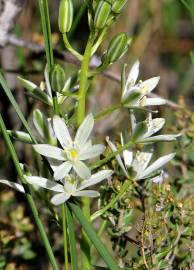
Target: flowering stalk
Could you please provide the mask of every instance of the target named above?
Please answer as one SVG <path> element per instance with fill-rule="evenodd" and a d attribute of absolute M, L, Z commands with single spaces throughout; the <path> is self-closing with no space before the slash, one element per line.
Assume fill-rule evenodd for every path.
<path fill-rule="evenodd" d="M 81 124 L 85 116 L 86 99 L 86 95 L 88 87 L 88 78 L 89 65 L 92 52 L 93 43 L 95 39 L 95 34 L 96 33 L 92 32 L 89 37 L 88 40 L 85 50 L 81 67 L 80 76 L 80 86 L 78 96 L 79 100 L 78 98 L 77 118 L 77 122 L 78 126 Z M 82 209 L 84 214 L 88 219 L 89 221 L 90 217 L 90 202 L 88 198 L 84 198 L 82 199 L 83 207 Z M 87 254 L 87 256 L 83 250 L 82 251 L 82 266 L 84 270 L 90 269 L 90 254 Z M 83 231 L 82 238 L 82 246 L 86 246 L 87 253 L 89 252 L 90 253 L 90 245 L 86 236 L 84 232 Z"/>

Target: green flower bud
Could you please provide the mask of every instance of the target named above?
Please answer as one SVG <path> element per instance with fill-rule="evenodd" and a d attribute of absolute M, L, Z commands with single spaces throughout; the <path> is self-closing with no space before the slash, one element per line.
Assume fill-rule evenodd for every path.
<path fill-rule="evenodd" d="M 72 25 L 73 19 L 73 5 L 72 0 L 62 0 L 60 1 L 59 12 L 58 23 L 60 32 L 62 33 L 66 33 L 69 32 Z"/>
<path fill-rule="evenodd" d="M 124 6 L 128 1 L 129 0 L 115 0 L 112 6 L 112 12 L 119 14 Z"/>
<path fill-rule="evenodd" d="M 115 62 L 116 61 L 124 55 L 128 49 L 129 45 L 131 41 L 131 39 L 124 33 L 119 33 L 112 39 L 109 45 L 106 56 L 107 60 L 111 63 Z"/>
<path fill-rule="evenodd" d="M 98 4 L 96 10 L 94 20 L 94 24 L 95 28 L 100 29 L 104 28 L 111 12 L 111 4 L 107 1 L 103 1 L 101 0 Z"/>
<path fill-rule="evenodd" d="M 52 90 L 57 92 L 61 92 L 63 89 L 65 85 L 65 73 L 63 69 L 60 65 L 56 64 L 58 65 L 55 65 L 51 73 L 51 82 Z"/>

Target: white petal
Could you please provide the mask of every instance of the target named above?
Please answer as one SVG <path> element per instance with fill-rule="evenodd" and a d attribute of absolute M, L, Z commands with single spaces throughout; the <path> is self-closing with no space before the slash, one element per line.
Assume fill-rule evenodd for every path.
<path fill-rule="evenodd" d="M 165 119 L 163 118 L 154 118 L 156 119 L 152 119 L 148 120 L 147 127 L 148 130 L 147 131 L 143 136 L 143 138 L 147 138 L 151 136 L 157 132 L 162 129 L 165 123 Z"/>
<path fill-rule="evenodd" d="M 99 172 L 92 175 L 89 179 L 82 182 L 81 183 L 81 184 L 78 190 L 82 190 L 92 185 L 94 185 L 104 180 L 105 179 L 106 179 L 112 175 L 113 171 L 109 170 L 103 170 Z"/>
<path fill-rule="evenodd" d="M 71 196 L 67 193 L 63 193 L 65 192 L 58 194 L 57 194 L 52 197 L 51 202 L 51 203 L 55 205 L 59 205 L 66 202 L 70 197 Z"/>
<path fill-rule="evenodd" d="M 54 178 L 55 180 L 59 180 L 63 178 L 68 174 L 72 167 L 72 163 L 68 161 L 61 164 L 61 165 L 56 168 L 54 174 Z"/>
<path fill-rule="evenodd" d="M 55 133 L 56 136 L 62 147 L 70 147 L 68 146 L 72 145 L 72 140 L 67 127 L 65 121 L 61 118 L 59 116 L 55 115 L 53 119 L 53 126 Z"/>
<path fill-rule="evenodd" d="M 38 185 L 36 186 L 42 187 L 46 189 L 47 189 L 58 192 L 63 192 L 64 190 L 63 186 L 60 184 L 58 184 L 55 182 L 42 177 L 34 176 L 27 176 L 26 178 L 27 182 L 33 185 Z"/>
<path fill-rule="evenodd" d="M 143 93 L 146 94 L 150 93 L 158 84 L 160 79 L 159 75 L 158 77 L 154 77 L 144 81 L 144 82 L 141 83 L 141 88 Z"/>
<path fill-rule="evenodd" d="M 57 147 L 46 144 L 35 144 L 37 145 L 33 145 L 33 146 L 35 150 L 35 151 L 44 156 L 52 158 L 59 160 L 65 160 L 65 158 L 64 151 L 61 149 Z"/>
<path fill-rule="evenodd" d="M 73 166 L 74 169 L 78 175 L 79 176 L 83 179 L 88 179 L 91 175 L 91 173 L 89 169 L 83 162 L 79 161 L 78 161 L 74 163 Z"/>
<path fill-rule="evenodd" d="M 167 101 L 165 99 L 161 98 L 146 98 L 146 100 L 144 102 L 144 106 L 155 106 L 162 105 L 166 104 Z"/>
<path fill-rule="evenodd" d="M 142 173 L 147 167 L 152 157 L 153 153 L 151 152 L 142 152 L 138 151 L 136 155 L 132 165 L 133 169 L 137 172 L 137 179 L 138 177 L 138 176 L 142 174 Z"/>
<path fill-rule="evenodd" d="M 65 182 L 64 187 L 65 191 L 71 195 L 75 193 L 77 188 L 77 183 L 78 185 L 77 181 L 75 181 L 67 179 Z"/>
<path fill-rule="evenodd" d="M 127 178 L 128 176 L 128 174 L 123 163 L 120 155 L 116 155 L 116 158 L 121 168 L 126 176 Z M 117 150 L 116 146 L 109 140 L 109 137 L 106 137 L 106 140 L 109 146 L 113 152 L 116 152 Z"/>
<path fill-rule="evenodd" d="M 140 63 L 138 59 L 133 65 L 128 75 L 128 77 L 126 83 L 127 85 L 131 85 L 130 86 L 135 84 L 137 80 L 139 73 L 139 67 Z"/>
<path fill-rule="evenodd" d="M 141 143 L 141 142 L 145 143 L 148 142 L 146 143 L 152 142 L 167 141 L 167 142 L 174 141 L 181 135 L 179 134 L 175 135 L 171 134 L 167 135 L 161 135 L 149 137 L 150 138 L 141 139 L 137 142 Z"/>
<path fill-rule="evenodd" d="M 79 191 L 75 192 L 74 196 L 85 197 L 89 197 L 93 198 L 101 196 L 100 195 L 100 193 L 96 191 L 90 190 L 86 190 L 82 191 Z"/>
<path fill-rule="evenodd" d="M 133 152 L 132 151 L 124 150 L 123 153 L 123 155 L 125 166 L 130 167 L 132 164 L 133 156 Z"/>
<path fill-rule="evenodd" d="M 52 92 L 50 83 L 49 76 L 48 65 L 46 65 L 44 72 L 45 79 L 46 85 L 47 90 L 50 97 L 52 98 Z"/>
<path fill-rule="evenodd" d="M 85 144 L 87 140 L 90 135 L 94 125 L 94 119 L 92 114 L 89 114 L 84 120 L 77 131 L 75 138 L 75 142 L 80 146 L 84 145 Z"/>
<path fill-rule="evenodd" d="M 85 160 L 93 158 L 98 156 L 104 152 L 105 148 L 106 147 L 100 144 L 96 145 L 86 148 L 88 149 L 85 148 L 83 151 L 81 150 L 79 155 L 79 159 L 81 160 Z"/>
<path fill-rule="evenodd" d="M 167 163 L 174 158 L 175 154 L 176 153 L 174 153 L 167 155 L 163 156 L 155 161 L 152 165 L 150 165 L 147 169 L 143 171 L 141 175 L 139 175 L 138 179 L 143 179 L 147 177 L 152 173 L 155 171 L 156 171 L 161 168 Z"/>
<path fill-rule="evenodd" d="M 21 185 L 17 183 L 12 182 L 7 180 L 1 179 L 0 182 L 1 183 L 6 185 L 10 187 L 15 189 L 16 190 L 20 192 L 25 193 L 25 191 L 22 185 Z"/>

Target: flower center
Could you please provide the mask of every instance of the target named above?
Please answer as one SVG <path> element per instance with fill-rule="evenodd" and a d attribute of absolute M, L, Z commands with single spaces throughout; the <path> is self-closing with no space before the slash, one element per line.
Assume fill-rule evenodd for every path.
<path fill-rule="evenodd" d="M 72 149 L 69 151 L 70 159 L 75 160 L 77 159 L 78 155 L 78 151 L 77 150 L 73 148 L 74 149 Z"/>

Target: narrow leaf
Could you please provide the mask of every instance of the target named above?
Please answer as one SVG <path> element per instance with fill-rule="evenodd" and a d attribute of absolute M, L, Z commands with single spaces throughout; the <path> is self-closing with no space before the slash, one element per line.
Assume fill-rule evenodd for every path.
<path fill-rule="evenodd" d="M 83 214 L 80 208 L 74 204 L 73 203 L 69 203 L 69 205 L 74 214 L 82 226 L 85 232 L 97 250 L 106 263 L 110 270 L 119 270 L 119 268 L 116 263 L 113 259 L 111 255 L 103 243 L 97 235 L 91 224 L 88 221 Z"/>

